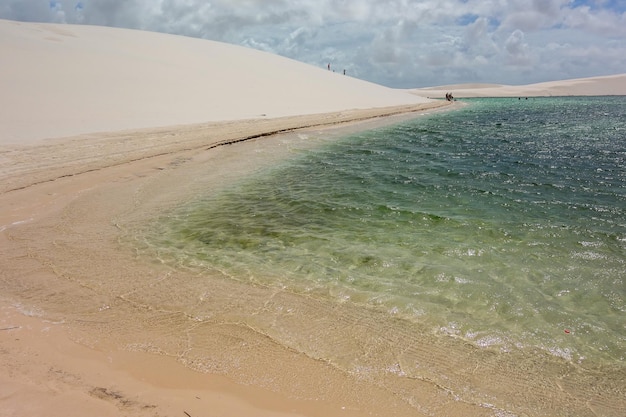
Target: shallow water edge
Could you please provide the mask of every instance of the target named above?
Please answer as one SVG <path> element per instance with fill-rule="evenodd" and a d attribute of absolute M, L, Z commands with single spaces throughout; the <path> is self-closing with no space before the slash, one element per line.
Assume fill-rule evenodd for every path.
<path fill-rule="evenodd" d="M 330 302 L 314 295 L 304 295 L 226 277 L 216 271 L 201 272 L 188 266 L 164 264 L 158 258 L 130 250 L 127 239 L 138 226 L 167 212 L 200 190 L 220 189 L 292 153 L 287 140 L 308 141 L 314 136 L 327 141 L 326 133 L 297 133 L 293 137 L 278 136 L 198 153 L 185 154 L 115 176 L 105 184 L 94 189 L 87 188 L 56 214 L 4 230 L 6 241 L 2 280 L 4 293 L 50 317 L 65 320 L 77 342 L 100 348 L 123 349 L 168 356 L 195 370 L 226 375 L 242 384 L 255 384 L 293 397 L 339 404 L 367 415 L 617 415 L 623 407 L 624 368 L 616 367 L 591 369 L 541 352 L 505 351 L 477 347 L 455 337 L 433 334 L 431 329 L 376 309 Z"/>

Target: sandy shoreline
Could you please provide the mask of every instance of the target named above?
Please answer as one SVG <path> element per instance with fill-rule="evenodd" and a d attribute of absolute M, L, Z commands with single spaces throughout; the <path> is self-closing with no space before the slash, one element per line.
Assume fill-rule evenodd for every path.
<path fill-rule="evenodd" d="M 626 405 L 617 392 L 593 391 L 595 387 L 614 387 L 623 371 L 585 374 L 583 382 L 576 379 L 582 368 L 547 356 L 538 364 L 523 357 L 504 358 L 458 340 L 437 338 L 417 324 L 407 324 L 376 312 L 245 283 L 212 272 L 198 293 L 198 272 L 170 265 L 144 253 L 133 232 L 192 196 L 216 190 L 290 155 L 294 142 L 306 143 L 372 125 L 431 112 L 450 103 L 426 100 L 415 91 L 389 89 L 266 54 L 186 38 L 106 28 L 37 24 L 0 21 L 0 54 L 15 57 L 14 65 L 0 75 L 2 113 L 0 122 L 0 416 L 204 416 L 404 416 L 409 415 L 490 416 L 541 409 L 547 415 L 568 415 L 567 407 L 593 415 L 617 416 Z M 330 352 L 337 346 L 359 353 L 366 367 L 351 357 L 334 358 L 311 340 L 324 336 Z M 595 82 L 595 93 L 623 84 L 623 75 Z M 565 376 L 556 383 L 542 372 L 548 367 Z M 420 378 L 406 377 L 407 366 L 420 365 Z M 579 83 L 563 82 L 557 87 L 574 93 Z M 346 371 L 362 366 L 364 373 Z"/>
<path fill-rule="evenodd" d="M 171 358 L 121 351 L 105 351 L 75 343 L 70 337 L 63 323 L 50 321 L 32 312 L 20 311 L 17 307 L 3 305 L 0 309 L 0 329 L 3 333 L 2 358 L 11 357 L 10 363 L 1 362 L 3 372 L 0 378 L 0 415 L 5 416 L 107 416 L 118 415 L 141 416 L 166 415 L 205 415 L 208 409 L 213 415 L 230 416 L 250 415 L 269 416 L 326 415 L 325 404 L 318 404 L 313 407 L 305 402 L 294 401 L 267 390 L 239 385 L 222 376 L 197 373 L 182 366 Z"/>
<path fill-rule="evenodd" d="M 150 128 L 108 133 L 98 133 L 58 139 L 51 139 L 19 146 L 11 144 L 0 145 L 0 175 L 3 181 L 0 187 L 0 192 L 15 190 L 39 183 L 67 176 L 171 153 L 205 149 L 303 128 L 327 127 L 402 114 L 414 114 L 450 104 L 439 100 L 427 103 L 329 113 L 284 117 L 272 119 L 216 122 L 161 128 Z"/>
<path fill-rule="evenodd" d="M 22 147 L 6 146 L 1 167 L 3 189 L 0 193 L 0 238 L 2 250 L 0 279 L 3 285 L 0 368 L 7 377 L 0 382 L 0 408 L 3 416 L 52 415 L 179 415 L 185 411 L 194 417 L 210 409 L 214 415 L 305 416 L 362 415 L 368 404 L 348 394 L 344 402 L 334 394 L 321 400 L 305 399 L 284 392 L 284 387 L 271 388 L 234 382 L 211 371 L 200 373 L 192 371 L 169 355 L 159 356 L 123 349 L 97 328 L 83 327 L 115 303 L 133 303 L 120 293 L 109 297 L 88 288 L 95 284 L 85 274 L 105 277 L 115 271 L 110 268 L 110 259 L 132 274 L 154 275 L 154 271 L 146 270 L 116 246 L 120 230 L 114 219 L 137 204 L 135 194 L 159 177 L 158 192 L 175 189 L 177 179 L 165 179 L 181 164 L 210 165 L 218 172 L 242 165 L 236 148 L 245 146 L 260 147 L 267 138 L 258 139 L 232 147 L 219 145 L 306 126 L 328 127 L 343 123 L 344 129 L 354 121 L 394 114 L 418 114 L 429 111 L 433 104 L 409 108 L 402 107 L 280 119 L 272 121 L 215 124 L 108 134 L 51 141 Z M 384 398 L 384 394 L 324 365 L 278 346 L 272 346 L 285 361 L 311 368 L 310 376 L 319 373 L 320 380 L 331 378 L 339 385 L 354 384 L 349 392 L 367 392 L 374 398 Z M 57 306 L 55 300 L 61 292 L 73 299 L 82 299 L 70 311 L 62 306 L 71 300 L 65 299 Z M 387 400 L 380 402 L 380 407 L 395 409 L 401 416 L 406 406 Z M 134 214 L 142 218 L 150 214 L 150 203 Z M 72 213 L 82 203 L 91 208 Z M 374 415 L 380 415 L 373 403 L 368 405 Z M 253 372 L 264 374 L 268 363 Z M 95 310 L 92 304 L 105 297 Z M 222 155 L 225 150 L 231 153 L 227 159 Z M 110 205 L 102 204 L 102 194 Z M 254 341 L 260 335 L 249 335 Z"/>

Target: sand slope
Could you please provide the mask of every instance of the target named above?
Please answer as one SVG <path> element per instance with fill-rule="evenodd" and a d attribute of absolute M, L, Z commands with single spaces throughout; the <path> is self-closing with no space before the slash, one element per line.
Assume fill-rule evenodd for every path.
<path fill-rule="evenodd" d="M 264 52 L 222 43 L 179 36 L 106 27 L 28 23 L 0 20 L 0 54 L 3 58 L 3 68 L 0 72 L 0 108 L 0 143 L 21 143 L 43 138 L 70 136 L 85 133 L 241 119 L 264 118 L 412 104 L 426 101 L 403 90 L 391 89 Z"/>
<path fill-rule="evenodd" d="M 423 97 L 443 98 L 448 91 L 458 98 L 469 97 L 529 97 L 552 96 L 592 96 L 615 95 L 626 95 L 626 73 L 615 75 L 547 82 L 519 86 L 491 84 L 461 84 L 415 89 L 410 92 Z"/>

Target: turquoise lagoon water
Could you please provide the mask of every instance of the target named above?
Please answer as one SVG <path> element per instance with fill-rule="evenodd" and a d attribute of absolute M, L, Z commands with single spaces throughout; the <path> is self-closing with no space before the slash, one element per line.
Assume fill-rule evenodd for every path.
<path fill-rule="evenodd" d="M 584 98 L 472 99 L 461 109 L 417 118 L 394 125 L 357 133 L 301 151 L 258 174 L 217 193 L 197 197 L 154 225 L 148 238 L 165 257 L 194 268 L 218 270 L 239 280 L 383 310 L 401 318 L 425 323 L 436 332 L 463 338 L 477 345 L 506 349 L 535 347 L 572 361 L 598 360 L 624 364 L 626 352 L 626 97 Z"/>

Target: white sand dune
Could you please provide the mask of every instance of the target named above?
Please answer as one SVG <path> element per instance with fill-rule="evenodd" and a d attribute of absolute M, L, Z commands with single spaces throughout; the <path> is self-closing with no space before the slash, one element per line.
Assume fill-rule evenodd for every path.
<path fill-rule="evenodd" d="M 101 27 L 28 23 L 0 20 L 0 54 L 3 60 L 3 68 L 0 72 L 0 143 L 12 143 L 87 133 L 240 119 L 265 118 L 401 105 L 425 102 L 423 98 L 408 94 L 406 90 L 395 90 L 268 53 L 232 45 L 205 40 L 141 31 Z"/>
<path fill-rule="evenodd" d="M 481 97 L 529 97 L 552 96 L 593 96 L 616 95 L 626 95 L 626 74 L 616 74 L 618 75 L 603 76 L 548 82 L 517 86 L 511 85 L 487 84 L 459 84 L 416 89 L 410 90 L 415 94 L 423 97 L 438 98 L 443 98 L 448 91 L 458 98 Z"/>

